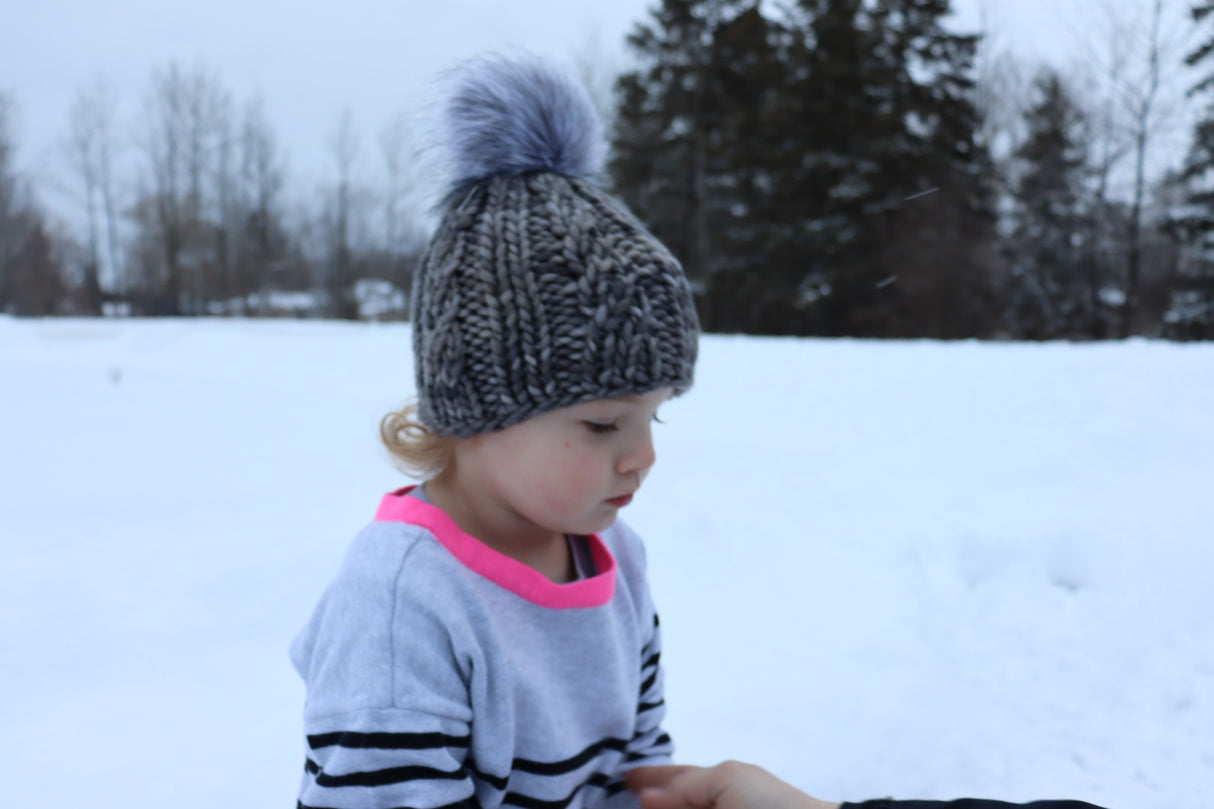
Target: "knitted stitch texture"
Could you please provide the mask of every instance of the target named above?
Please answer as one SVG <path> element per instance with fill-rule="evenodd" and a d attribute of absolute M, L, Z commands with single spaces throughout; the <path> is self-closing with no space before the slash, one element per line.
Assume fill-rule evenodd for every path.
<path fill-rule="evenodd" d="M 535 134 L 532 142 L 547 142 L 560 159 L 547 159 L 535 148 L 534 171 L 516 153 L 492 176 L 458 180 L 442 220 L 415 275 L 413 297 L 414 346 L 420 421 L 436 433 L 465 437 L 502 428 L 547 411 L 595 399 L 637 395 L 668 386 L 677 396 L 692 386 L 699 328 L 690 287 L 677 260 L 621 203 L 581 173 L 565 174 L 548 169 L 577 163 L 568 159 L 570 131 L 584 141 L 588 133 L 566 126 Z M 505 133 L 555 120 L 592 121 L 593 110 L 569 117 L 562 107 L 587 103 L 584 92 L 560 92 L 561 82 L 554 78 L 529 96 L 526 89 L 537 82 L 502 82 L 500 73 L 514 70 L 510 62 L 494 62 L 469 81 L 479 92 L 456 94 L 462 111 L 485 96 L 483 84 L 512 86 L 510 102 L 497 100 L 488 111 L 510 119 L 500 127 Z M 487 148 L 485 132 L 464 142 Z M 521 75 L 532 76 L 537 67 L 529 62 Z"/>

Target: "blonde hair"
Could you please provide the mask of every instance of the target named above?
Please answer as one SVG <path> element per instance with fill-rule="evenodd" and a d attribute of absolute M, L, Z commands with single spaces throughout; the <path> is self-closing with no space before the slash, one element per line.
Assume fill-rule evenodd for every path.
<path fill-rule="evenodd" d="M 408 476 L 420 479 L 433 477 L 449 467 L 453 461 L 455 445 L 459 439 L 434 433 L 417 419 L 418 407 L 417 402 L 409 402 L 401 410 L 388 413 L 380 422 L 381 441 L 393 457 L 394 464 Z"/>

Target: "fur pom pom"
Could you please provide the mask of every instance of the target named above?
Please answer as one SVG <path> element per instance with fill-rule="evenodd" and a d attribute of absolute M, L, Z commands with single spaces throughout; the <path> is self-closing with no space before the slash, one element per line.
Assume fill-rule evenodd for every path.
<path fill-rule="evenodd" d="M 606 151 L 602 124 L 584 85 L 544 62 L 531 58 L 497 56 L 479 59 L 458 70 L 445 109 L 444 128 L 453 156 L 452 194 L 490 177 L 544 171 L 593 180 L 601 171 Z"/>

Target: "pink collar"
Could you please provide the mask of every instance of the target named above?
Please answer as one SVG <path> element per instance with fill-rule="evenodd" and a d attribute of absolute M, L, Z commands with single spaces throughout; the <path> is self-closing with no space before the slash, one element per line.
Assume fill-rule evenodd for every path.
<path fill-rule="evenodd" d="M 489 547 L 479 540 L 463 531 L 439 508 L 409 494 L 416 486 L 408 486 L 383 496 L 375 517 L 376 522 L 403 522 L 423 527 L 432 533 L 439 543 L 467 568 L 498 585 L 539 606 L 551 609 L 593 608 L 609 603 L 614 595 L 616 560 L 598 534 L 587 538 L 598 573 L 592 577 L 565 584 L 554 583 L 532 568 Z"/>

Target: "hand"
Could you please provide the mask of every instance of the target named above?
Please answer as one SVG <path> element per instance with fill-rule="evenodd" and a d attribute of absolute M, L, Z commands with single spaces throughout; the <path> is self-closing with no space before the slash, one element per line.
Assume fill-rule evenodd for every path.
<path fill-rule="evenodd" d="M 839 809 L 840 804 L 820 801 L 784 782 L 760 767 L 735 761 L 728 761 L 709 768 L 690 766 L 659 766 L 634 768 L 628 775 L 629 789 L 638 793 L 643 809 Z"/>

